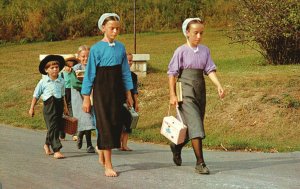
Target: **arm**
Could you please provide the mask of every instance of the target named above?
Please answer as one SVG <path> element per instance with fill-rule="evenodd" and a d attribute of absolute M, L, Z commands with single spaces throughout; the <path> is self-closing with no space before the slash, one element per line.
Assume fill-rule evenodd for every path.
<path fill-rule="evenodd" d="M 29 110 L 29 114 L 32 118 L 34 115 L 34 109 L 36 102 L 37 104 L 38 99 L 34 97 L 33 98 L 31 104 L 31 106 Z"/>
<path fill-rule="evenodd" d="M 90 95 L 83 95 L 83 101 L 82 110 L 87 113 L 90 112 L 91 108 L 91 104 Z"/>
<path fill-rule="evenodd" d="M 218 79 L 215 71 L 211 72 L 208 74 L 208 76 L 215 85 L 217 86 L 218 94 L 221 99 L 224 98 L 225 94 L 225 93 Z"/>
<path fill-rule="evenodd" d="M 66 97 L 64 95 L 64 114 L 66 115 L 70 115 L 67 105 L 66 101 Z"/>
<path fill-rule="evenodd" d="M 138 94 L 134 94 L 133 99 L 134 97 L 134 101 L 135 107 L 134 108 L 137 113 L 139 111 L 138 102 Z"/>
<path fill-rule="evenodd" d="M 131 92 L 129 89 L 127 92 L 126 90 L 126 102 L 128 107 L 132 107 L 133 105 L 133 101 L 132 97 Z"/>
<path fill-rule="evenodd" d="M 176 77 L 171 75 L 169 77 L 169 86 L 170 100 L 170 104 L 172 105 L 176 105 L 178 104 L 178 100 L 176 94 Z"/>

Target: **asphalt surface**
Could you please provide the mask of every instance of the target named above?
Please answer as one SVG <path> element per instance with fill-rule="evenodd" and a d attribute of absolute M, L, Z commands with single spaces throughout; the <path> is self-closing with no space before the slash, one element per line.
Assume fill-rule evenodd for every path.
<path fill-rule="evenodd" d="M 179 167 L 175 166 L 172 161 L 172 155 L 170 151 L 169 146 L 144 143 L 129 142 L 129 146 L 135 151 L 129 152 L 124 152 L 113 149 L 113 165 L 119 176 L 115 178 L 109 178 L 104 176 L 104 170 L 98 163 L 98 155 L 85 153 L 86 146 L 85 142 L 81 150 L 76 149 L 76 142 L 72 141 L 70 135 L 67 135 L 67 141 L 63 141 L 63 147 L 62 151 L 66 158 L 58 160 L 44 154 L 43 147 L 46 132 L 27 129 L 17 128 L 0 124 L 0 189 L 16 189 L 20 188 L 29 189 L 78 189 L 92 188 L 111 189 L 150 189 L 165 188 L 180 189 L 184 188 L 191 189 L 197 188 L 214 189 L 258 189 L 296 189 L 300 188 L 300 152 L 284 153 L 227 152 L 215 151 L 205 151 L 204 154 L 207 165 L 211 171 L 211 175 L 200 175 L 194 172 L 195 158 L 192 149 L 186 148 L 182 151 L 183 164 Z M 93 143 L 96 144 L 96 139 L 93 137 Z"/>

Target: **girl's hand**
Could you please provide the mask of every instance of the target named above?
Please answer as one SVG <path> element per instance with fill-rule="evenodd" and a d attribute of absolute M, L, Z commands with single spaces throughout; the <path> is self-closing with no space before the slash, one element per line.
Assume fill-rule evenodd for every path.
<path fill-rule="evenodd" d="M 139 108 L 137 103 L 136 103 L 134 108 L 136 112 L 139 112 Z"/>
<path fill-rule="evenodd" d="M 177 96 L 173 95 L 171 96 L 170 97 L 170 104 L 173 105 L 178 105 L 178 101 Z"/>
<path fill-rule="evenodd" d="M 132 107 L 133 105 L 133 100 L 131 94 L 129 95 L 127 95 L 127 99 L 126 102 L 128 107 Z M 129 92 L 130 92 L 130 91 L 129 90 Z"/>
<path fill-rule="evenodd" d="M 218 93 L 220 98 L 223 99 L 225 97 L 225 93 L 222 87 L 218 87 Z"/>
<path fill-rule="evenodd" d="M 29 113 L 30 116 L 33 117 L 34 117 L 34 109 L 32 108 L 30 108 Z"/>
<path fill-rule="evenodd" d="M 84 94 L 83 98 L 84 97 L 83 101 L 82 110 L 87 113 L 90 112 L 91 106 L 90 96 L 85 96 Z"/>

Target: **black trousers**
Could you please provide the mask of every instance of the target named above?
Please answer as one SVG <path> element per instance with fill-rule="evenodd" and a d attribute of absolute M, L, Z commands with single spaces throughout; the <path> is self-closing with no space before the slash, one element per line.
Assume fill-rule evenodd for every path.
<path fill-rule="evenodd" d="M 59 152 L 62 147 L 62 145 L 59 139 L 59 133 L 63 126 L 62 123 L 63 108 L 64 108 L 63 98 L 59 99 L 56 98 L 52 96 L 44 102 L 44 106 L 43 110 L 44 118 L 46 125 L 48 131 L 47 132 L 45 144 L 50 145 L 54 152 Z"/>

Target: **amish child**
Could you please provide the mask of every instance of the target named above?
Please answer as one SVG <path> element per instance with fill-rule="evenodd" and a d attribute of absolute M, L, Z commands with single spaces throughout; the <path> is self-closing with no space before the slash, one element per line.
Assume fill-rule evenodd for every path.
<path fill-rule="evenodd" d="M 72 67 L 77 64 L 79 60 L 75 57 L 76 56 L 71 54 L 65 57 L 65 65 L 62 71 L 61 70 L 61 75 L 65 81 L 65 97 L 67 105 L 67 106 L 70 116 L 72 116 L 72 112 L 71 97 L 71 83 L 70 79 L 72 71 Z M 65 135 L 64 131 L 60 131 L 60 139 L 63 140 L 65 139 Z M 72 138 L 75 142 L 77 140 L 77 136 L 75 135 L 73 135 Z"/>
<path fill-rule="evenodd" d="M 185 144 L 190 140 L 196 157 L 196 162 L 195 171 L 200 174 L 209 174 L 209 170 L 204 162 L 202 146 L 202 141 L 205 137 L 204 126 L 204 120 L 206 101 L 206 92 L 204 75 L 208 75 L 208 76 L 216 86 L 219 97 L 222 98 L 226 95 L 216 75 L 216 67 L 210 55 L 209 49 L 205 46 L 200 44 L 204 30 L 204 22 L 199 18 L 188 18 L 183 22 L 182 27 L 183 34 L 186 38 L 186 43 L 177 48 L 169 64 L 168 71 L 169 78 L 170 104 L 179 106 L 179 110 L 182 116 L 184 122 L 188 128 L 188 137 L 184 143 L 176 145 L 173 143 L 170 145 L 173 156 L 173 160 L 176 165 L 180 166 L 182 162 L 181 155 L 181 151 Z M 175 89 L 176 79 L 178 79 L 182 84 L 183 101 L 179 103 L 177 98 Z"/>
<path fill-rule="evenodd" d="M 92 113 L 88 112 L 84 112 L 82 108 L 83 101 L 83 97 L 80 92 L 82 87 L 82 82 L 80 78 L 80 75 L 78 75 L 79 71 L 84 71 L 86 67 L 87 62 L 89 53 L 89 47 L 85 45 L 79 47 L 78 52 L 78 57 L 79 63 L 74 66 L 73 69 L 71 76 L 71 88 L 73 115 L 75 117 L 78 119 L 78 126 L 77 145 L 78 149 L 81 149 L 83 144 L 83 137 L 85 134 L 85 138 L 87 143 L 87 150 L 86 148 L 87 153 L 95 153 L 95 149 L 92 144 L 91 137 L 91 133 L 95 128 L 95 126 Z"/>
<path fill-rule="evenodd" d="M 59 132 L 62 127 L 62 119 L 63 111 L 68 116 L 68 111 L 66 106 L 65 95 L 65 84 L 64 80 L 60 77 L 58 77 L 60 71 L 64 66 L 65 62 L 63 57 L 56 55 L 48 55 L 40 62 L 39 69 L 40 73 L 47 76 L 42 78 L 37 85 L 34 92 L 32 101 L 31 106 L 29 112 L 30 116 L 34 117 L 34 107 L 38 100 L 42 94 L 42 98 L 44 105 L 43 112 L 46 125 L 48 131 L 47 132 L 46 140 L 44 146 L 45 153 L 48 155 L 52 154 L 50 147 L 50 145 L 54 153 L 54 158 L 59 159 L 64 158 L 64 155 L 60 151 L 62 145 L 59 139 Z"/>
<path fill-rule="evenodd" d="M 130 119 L 131 117 L 127 110 L 126 112 L 125 121 L 125 125 L 123 128 L 123 130 L 121 136 L 121 146 L 120 150 L 123 151 L 133 151 L 127 145 L 129 134 L 130 133 L 132 133 L 132 129 L 130 127 L 131 121 Z M 139 110 L 137 96 L 138 98 L 138 92 L 137 88 L 138 80 L 137 75 L 133 72 L 131 72 L 132 79 L 133 83 L 133 89 L 131 89 L 131 93 L 133 100 L 133 107 L 136 112 L 140 111 Z M 130 67 L 132 66 L 133 60 L 133 56 L 131 53 L 127 53 L 127 58 L 129 66 Z"/>
<path fill-rule="evenodd" d="M 113 169 L 111 158 L 113 148 L 120 148 L 120 136 L 122 131 L 123 119 L 121 112 L 126 97 L 127 99 L 127 105 L 131 107 L 133 103 L 130 91 L 133 87 L 131 75 L 128 63 L 127 62 L 126 51 L 124 45 L 118 41 L 115 40 L 120 31 L 120 17 L 114 13 L 106 13 L 102 15 L 98 21 L 98 27 L 104 34 L 104 38 L 91 47 L 89 58 L 85 73 L 81 93 L 84 95 L 83 110 L 90 113 L 91 107 L 90 95 L 93 88 L 93 103 L 96 119 L 96 124 L 98 131 L 97 144 L 99 151 L 99 163 L 103 165 L 105 169 L 105 176 L 112 177 L 118 176 L 117 172 Z"/>

